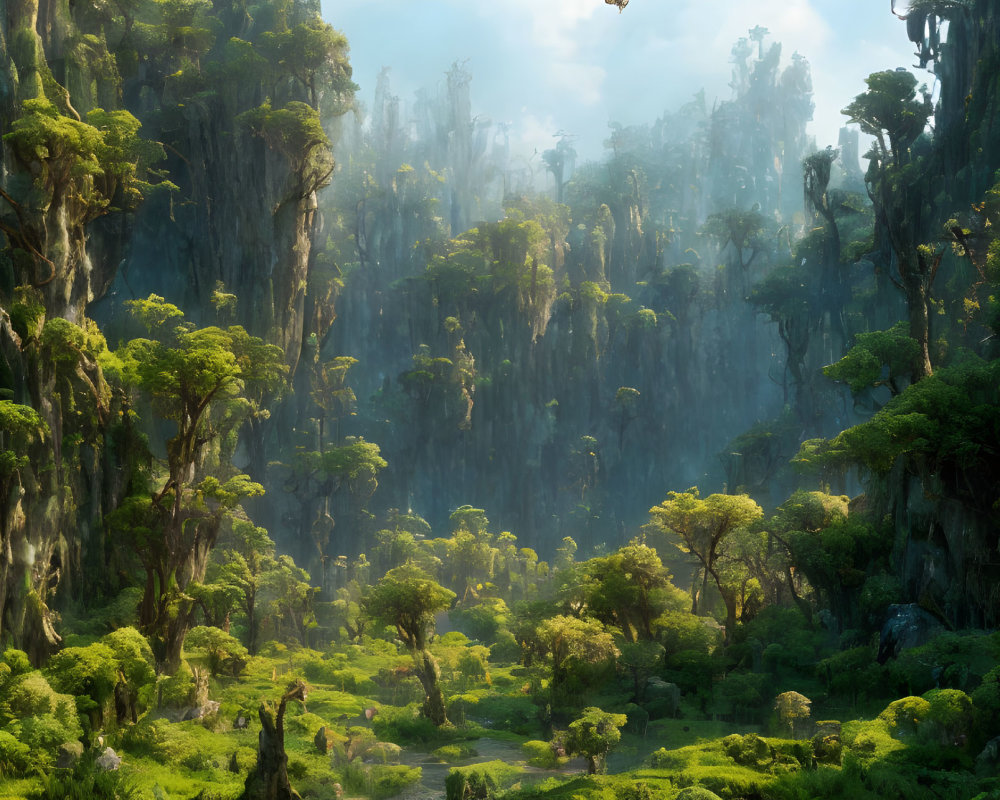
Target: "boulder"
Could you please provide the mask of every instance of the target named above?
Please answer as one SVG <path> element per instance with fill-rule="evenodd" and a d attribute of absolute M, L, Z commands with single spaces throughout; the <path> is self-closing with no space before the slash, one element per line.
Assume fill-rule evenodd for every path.
<path fill-rule="evenodd" d="M 667 682 L 658 677 L 654 676 L 647 681 L 645 688 L 645 701 L 643 705 L 649 713 L 650 718 L 672 717 L 676 715 L 680 706 L 681 692 L 676 684 Z"/>
<path fill-rule="evenodd" d="M 944 626 L 931 614 L 916 604 L 895 604 L 888 607 L 886 620 L 881 630 L 877 662 L 882 665 L 890 658 L 894 658 L 904 651 L 927 643 L 944 630 Z"/>
<path fill-rule="evenodd" d="M 118 770 L 122 762 L 121 756 L 120 758 L 111 747 L 107 747 L 96 761 L 97 767 L 103 771 L 114 771 Z"/>
<path fill-rule="evenodd" d="M 1000 736 L 997 736 L 987 742 L 983 749 L 976 758 L 975 766 L 977 774 L 983 776 L 1000 774 Z"/>
<path fill-rule="evenodd" d="M 399 764 L 401 759 L 402 749 L 399 745 L 387 742 L 377 742 L 366 752 L 364 760 L 369 763 L 390 764 Z"/>
<path fill-rule="evenodd" d="M 83 744 L 78 741 L 66 742 L 60 746 L 55 766 L 62 769 L 69 769 L 73 768 L 82 756 L 84 749 Z"/>
<path fill-rule="evenodd" d="M 219 711 L 220 704 L 218 701 L 206 701 L 204 704 L 192 707 L 187 710 L 182 717 L 182 721 L 201 720 L 211 716 Z"/>

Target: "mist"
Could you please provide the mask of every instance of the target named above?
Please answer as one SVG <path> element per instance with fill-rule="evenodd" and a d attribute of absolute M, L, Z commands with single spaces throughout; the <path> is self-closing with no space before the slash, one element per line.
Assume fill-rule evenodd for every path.
<path fill-rule="evenodd" d="M 347 36 L 360 100 L 370 105 L 379 71 L 388 66 L 393 92 L 408 104 L 417 90 L 439 86 L 452 62 L 463 61 L 473 76 L 473 112 L 509 125 L 513 151 L 528 155 L 552 147 L 561 132 L 569 133 L 581 160 L 600 158 L 611 120 L 627 126 L 646 123 L 683 104 L 704 88 L 708 106 L 731 98 L 731 50 L 734 43 L 758 25 L 768 29 L 770 42 L 782 42 L 784 65 L 798 52 L 811 66 L 816 111 L 810 129 L 818 146 L 835 145 L 844 117 L 839 113 L 864 87 L 864 78 L 874 71 L 912 65 L 915 60 L 904 26 L 884 4 L 861 0 L 739 0 L 662 2 L 635 0 L 620 14 L 614 6 L 586 0 L 545 3 L 516 0 L 472 4 L 451 0 L 417 4 L 400 0 L 371 0 L 349 4 L 323 3 L 324 18 Z"/>

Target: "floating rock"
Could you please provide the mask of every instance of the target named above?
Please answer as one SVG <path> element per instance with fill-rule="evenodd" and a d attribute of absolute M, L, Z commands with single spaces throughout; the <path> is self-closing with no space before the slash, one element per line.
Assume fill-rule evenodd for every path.
<path fill-rule="evenodd" d="M 925 644 L 944 630 L 944 626 L 932 615 L 916 604 L 895 604 L 889 606 L 886 620 L 881 631 L 877 662 L 882 665 L 890 658 L 895 658 L 902 652 Z"/>
<path fill-rule="evenodd" d="M 59 751 L 55 765 L 58 768 L 69 769 L 75 766 L 83 754 L 84 748 L 82 743 L 78 741 L 64 743 L 60 746 Z"/>
<path fill-rule="evenodd" d="M 96 761 L 97 767 L 103 771 L 114 771 L 118 770 L 123 760 L 115 752 L 112 748 L 107 747 Z"/>

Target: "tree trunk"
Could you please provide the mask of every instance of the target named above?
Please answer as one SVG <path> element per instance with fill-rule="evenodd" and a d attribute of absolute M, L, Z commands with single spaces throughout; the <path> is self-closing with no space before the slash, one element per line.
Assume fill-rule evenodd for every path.
<path fill-rule="evenodd" d="M 425 697 L 423 705 L 423 714 L 437 726 L 442 726 L 448 724 L 443 694 L 437 679 L 439 670 L 436 661 L 429 651 L 424 650 L 414 656 L 418 665 L 417 674 L 425 693 Z"/>
<path fill-rule="evenodd" d="M 909 335 L 919 344 L 920 352 L 911 377 L 911 382 L 915 383 L 922 379 L 931 375 L 933 371 L 929 353 L 929 316 L 927 292 L 922 281 L 911 281 L 907 283 L 905 292 L 909 315 Z"/>
<path fill-rule="evenodd" d="M 258 709 L 262 728 L 259 734 L 257 765 L 247 778 L 244 791 L 239 800 L 298 800 L 299 796 L 291 787 L 287 773 L 287 755 L 284 748 L 284 734 L 283 723 L 287 701 L 291 699 L 297 699 L 304 703 L 306 695 L 306 686 L 299 680 L 282 697 L 276 715 L 272 703 L 263 702 Z"/>

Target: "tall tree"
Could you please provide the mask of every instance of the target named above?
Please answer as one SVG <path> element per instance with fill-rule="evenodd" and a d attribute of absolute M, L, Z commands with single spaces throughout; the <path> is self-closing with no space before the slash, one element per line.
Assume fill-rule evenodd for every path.
<path fill-rule="evenodd" d="M 439 668 L 436 660 L 426 647 L 436 614 L 449 608 L 455 598 L 455 594 L 437 583 L 416 566 L 409 563 L 389 571 L 363 598 L 363 607 L 367 615 L 379 625 L 395 627 L 400 639 L 411 653 L 417 674 L 425 693 L 423 712 L 436 726 L 448 724 L 443 694 L 439 684 Z"/>
<path fill-rule="evenodd" d="M 865 180 L 876 214 L 876 218 L 889 241 L 896 268 L 889 276 L 904 295 L 909 315 L 910 335 L 920 345 L 920 356 L 913 367 L 912 378 L 915 382 L 933 373 L 930 355 L 930 292 L 942 255 L 920 241 L 932 221 L 931 196 L 915 146 L 933 109 L 928 92 L 918 99 L 916 78 L 906 70 L 874 72 L 866 80 L 869 90 L 857 96 L 842 112 L 875 139 Z"/>
<path fill-rule="evenodd" d="M 154 411 L 176 426 L 176 433 L 167 442 L 165 472 L 150 494 L 130 497 L 116 513 L 112 524 L 132 544 L 146 571 L 146 582 L 139 621 L 154 640 L 158 658 L 170 668 L 178 666 L 184 635 L 193 622 L 194 600 L 184 592 L 189 583 L 202 581 L 222 520 L 243 498 L 263 494 L 263 488 L 227 463 L 240 425 L 251 415 L 266 415 L 264 399 L 282 388 L 285 370 L 280 349 L 250 335 L 240 326 L 198 328 L 184 321 L 182 311 L 155 295 L 129 303 L 131 314 L 144 324 L 153 338 L 132 340 L 120 352 L 129 381 L 150 397 Z"/>

